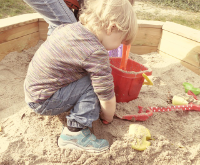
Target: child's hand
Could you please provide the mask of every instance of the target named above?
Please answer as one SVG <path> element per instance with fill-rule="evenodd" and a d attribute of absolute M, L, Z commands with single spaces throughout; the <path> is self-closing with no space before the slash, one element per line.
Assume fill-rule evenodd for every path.
<path fill-rule="evenodd" d="M 110 124 L 112 122 L 113 118 L 112 119 L 111 121 L 107 118 L 106 118 L 102 112 L 100 114 L 100 120 L 101 120 L 103 124 Z M 107 121 L 109 120 L 110 122 Z"/>
<path fill-rule="evenodd" d="M 114 97 L 107 101 L 104 101 L 100 100 L 101 108 L 100 118 L 108 122 L 112 122 L 114 114 L 115 114 L 116 106 L 116 100 L 115 95 Z"/>
<path fill-rule="evenodd" d="M 108 122 L 107 121 L 100 118 L 101 122 L 106 125 L 110 124 L 112 123 Z"/>

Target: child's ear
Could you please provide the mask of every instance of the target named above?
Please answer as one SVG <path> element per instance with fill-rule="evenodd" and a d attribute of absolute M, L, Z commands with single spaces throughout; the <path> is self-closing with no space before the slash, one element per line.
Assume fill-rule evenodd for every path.
<path fill-rule="evenodd" d="M 110 35 L 112 31 L 113 32 L 116 28 L 116 24 L 114 23 L 112 23 L 108 26 L 107 31 L 107 35 Z"/>

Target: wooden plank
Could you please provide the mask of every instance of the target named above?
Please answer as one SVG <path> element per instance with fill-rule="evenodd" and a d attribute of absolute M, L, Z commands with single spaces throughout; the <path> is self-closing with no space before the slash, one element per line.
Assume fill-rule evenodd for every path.
<path fill-rule="evenodd" d="M 34 23 L 27 24 L 23 26 L 15 27 L 11 29 L 6 30 L 2 32 L 0 32 L 0 43 L 6 42 L 12 40 L 26 35 L 32 33 L 37 32 L 39 31 L 38 22 L 34 22 Z"/>
<path fill-rule="evenodd" d="M 140 55 L 149 53 L 153 52 L 157 52 L 157 46 L 131 46 L 131 48 L 130 52 L 134 53 L 135 54 L 139 54 Z"/>
<path fill-rule="evenodd" d="M 47 22 L 43 19 L 45 18 L 39 17 L 39 21 L 42 22 Z"/>
<path fill-rule="evenodd" d="M 162 31 L 162 26 L 164 23 L 165 22 L 156 21 L 152 21 L 140 20 L 138 21 L 139 29 L 138 33 L 137 42 L 132 44 L 135 45 L 141 45 L 142 42 L 145 45 L 158 46 L 158 42 L 159 43 Z M 45 40 L 46 40 L 47 36 L 48 29 L 48 25 L 43 18 L 39 18 L 39 23 L 40 39 Z"/>
<path fill-rule="evenodd" d="M 200 43 L 189 39 L 175 34 L 167 31 L 163 30 L 163 32 L 160 44 L 158 47 L 159 50 L 165 53 L 175 57 L 186 62 L 190 63 L 195 66 L 199 67 L 199 65 Z"/>
<path fill-rule="evenodd" d="M 34 46 L 38 43 L 39 39 L 39 32 L 35 32 L 35 33 L 30 34 L 13 40 L 6 42 L 0 44 L 0 60 L 1 60 L 9 53 L 14 51 L 18 51 L 19 52 L 25 49 L 27 49 Z"/>
<path fill-rule="evenodd" d="M 200 75 L 200 67 L 197 67 L 189 63 L 176 58 L 166 53 L 159 50 L 158 53 L 164 57 L 167 58 L 173 58 L 173 60 L 176 59 L 178 64 L 179 63 L 180 63 L 185 67 L 189 69 L 198 75 Z"/>
<path fill-rule="evenodd" d="M 163 26 L 165 22 L 157 21 L 143 20 L 138 20 L 138 25 L 139 27 L 148 28 L 156 28 L 160 29 L 161 28 L 162 30 L 162 26 Z"/>
<path fill-rule="evenodd" d="M 43 21 L 39 21 L 39 27 L 40 39 L 45 41 L 47 37 L 48 27 L 48 23 L 47 23 Z"/>
<path fill-rule="evenodd" d="M 197 42 L 200 42 L 200 31 L 186 26 L 181 25 L 176 23 L 170 22 L 166 22 L 163 26 L 163 30 L 168 31 L 175 34 L 182 36 L 191 40 L 193 40 Z"/>
<path fill-rule="evenodd" d="M 159 43 L 161 38 L 162 30 L 161 28 L 139 28 L 138 31 L 135 41 L 130 45 L 135 46 L 158 46 Z"/>
<path fill-rule="evenodd" d="M 0 19 L 0 32 L 10 29 L 12 29 L 12 28 L 21 26 L 35 22 L 38 22 L 39 19 L 37 19 L 41 17 L 38 13 L 34 13 L 32 14 L 25 14 L 17 16 L 7 18 L 3 19 Z"/>

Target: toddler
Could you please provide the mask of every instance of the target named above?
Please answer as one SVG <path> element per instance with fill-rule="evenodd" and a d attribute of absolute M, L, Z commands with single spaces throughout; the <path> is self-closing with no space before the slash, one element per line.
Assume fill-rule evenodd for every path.
<path fill-rule="evenodd" d="M 72 24 L 65 24 L 58 26 L 36 52 L 30 63 L 24 83 L 25 99 L 26 103 L 37 113 L 43 115 L 57 115 L 70 110 L 70 114 L 67 117 L 67 127 L 64 128 L 58 140 L 58 147 L 63 148 L 79 149 L 91 152 L 101 152 L 106 150 L 110 147 L 108 141 L 104 139 L 98 139 L 89 131 L 92 126 L 92 122 L 98 119 L 100 113 L 100 118 L 109 122 L 112 122 L 116 107 L 116 101 L 115 97 L 113 79 L 110 66 L 108 51 L 114 49 L 118 48 L 120 44 L 130 44 L 136 36 L 137 26 L 137 21 L 135 13 L 131 3 L 127 0 L 94 0 L 89 2 L 80 17 L 80 21 Z"/>

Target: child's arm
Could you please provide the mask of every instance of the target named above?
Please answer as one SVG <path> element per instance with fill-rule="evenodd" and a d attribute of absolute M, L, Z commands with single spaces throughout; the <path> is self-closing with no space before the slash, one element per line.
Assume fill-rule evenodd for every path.
<path fill-rule="evenodd" d="M 114 97 L 107 101 L 100 100 L 101 108 L 100 118 L 107 121 L 108 122 L 112 122 L 114 114 L 115 114 L 116 106 L 116 98 L 114 95 Z"/>
<path fill-rule="evenodd" d="M 113 81 L 112 70 L 110 66 L 109 56 L 107 50 L 103 49 L 99 49 L 99 46 L 98 49 L 89 56 L 83 61 L 83 67 L 90 75 L 91 80 L 94 91 L 97 95 L 100 102 L 101 107 L 101 111 L 100 118 L 108 122 L 112 122 L 114 114 L 115 114 L 116 106 L 116 100 L 114 90 L 114 85 Z"/>

